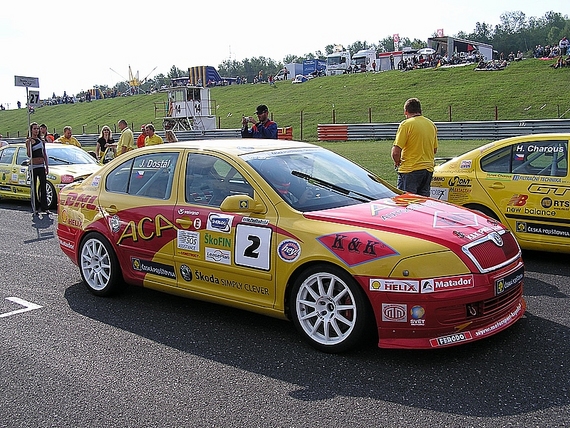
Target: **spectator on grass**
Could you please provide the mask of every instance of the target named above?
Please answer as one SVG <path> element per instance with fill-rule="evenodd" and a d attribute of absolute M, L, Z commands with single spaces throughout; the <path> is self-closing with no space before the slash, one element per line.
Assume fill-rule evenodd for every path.
<path fill-rule="evenodd" d="M 562 56 L 566 54 L 570 45 L 570 41 L 565 37 L 564 37 L 560 40 L 559 45 L 559 55 Z"/>

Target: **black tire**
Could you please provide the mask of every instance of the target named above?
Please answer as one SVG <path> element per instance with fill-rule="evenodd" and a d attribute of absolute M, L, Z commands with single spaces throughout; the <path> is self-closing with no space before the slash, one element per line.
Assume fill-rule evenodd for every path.
<path fill-rule="evenodd" d="M 123 280 L 118 261 L 115 253 L 111 245 L 105 237 L 98 233 L 94 232 L 85 236 L 80 245 L 78 263 L 82 279 L 89 291 L 98 296 L 109 296 L 118 292 L 123 288 Z"/>
<path fill-rule="evenodd" d="M 58 199 L 56 191 L 54 186 L 51 182 L 47 181 L 46 186 L 46 196 L 48 209 L 54 209 L 57 207 Z"/>
<path fill-rule="evenodd" d="M 322 264 L 309 268 L 299 276 L 293 285 L 290 296 L 290 316 L 296 327 L 310 345 L 323 352 L 332 353 L 343 352 L 361 345 L 366 335 L 370 317 L 369 306 L 363 291 L 353 278 L 343 270 L 335 266 Z"/>

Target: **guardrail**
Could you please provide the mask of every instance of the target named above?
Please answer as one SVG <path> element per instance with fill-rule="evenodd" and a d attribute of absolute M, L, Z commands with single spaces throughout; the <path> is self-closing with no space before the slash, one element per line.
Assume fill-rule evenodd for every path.
<path fill-rule="evenodd" d="M 543 133 L 570 133 L 570 119 L 553 119 L 551 120 L 492 121 L 452 122 L 435 122 L 438 129 L 438 138 L 442 140 L 449 139 L 457 140 L 468 139 L 496 140 L 513 136 Z M 366 123 L 362 124 L 318 124 L 317 129 L 318 141 L 340 141 L 373 140 L 394 139 L 400 123 Z"/>
<path fill-rule="evenodd" d="M 197 130 L 191 131 L 178 131 L 175 133 L 179 141 L 185 141 L 207 139 L 226 139 L 241 138 L 241 129 L 214 129 L 216 130 L 201 131 Z M 95 146 L 99 135 L 97 134 L 74 134 L 73 136 L 80 142 L 82 146 Z M 278 128 L 278 139 L 287 140 L 293 140 L 293 131 L 292 127 L 285 127 L 283 128 Z M 19 137 L 17 138 L 10 138 L 4 139 L 10 143 L 21 143 L 25 142 L 25 137 Z M 117 143 L 120 136 L 120 133 L 115 133 L 113 137 Z M 164 131 L 158 131 L 155 133 L 165 139 Z M 135 131 L 135 140 L 140 133 Z"/>

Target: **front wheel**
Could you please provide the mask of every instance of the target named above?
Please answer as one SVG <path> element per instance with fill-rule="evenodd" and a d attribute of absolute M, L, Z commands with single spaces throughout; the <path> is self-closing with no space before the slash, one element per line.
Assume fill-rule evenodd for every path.
<path fill-rule="evenodd" d="M 58 200 L 56 191 L 54 186 L 51 182 L 47 181 L 46 186 L 46 195 L 47 205 L 49 209 L 55 209 L 57 205 Z"/>
<path fill-rule="evenodd" d="M 120 272 L 120 268 L 115 254 L 109 242 L 100 233 L 91 233 L 84 238 L 80 246 L 79 261 L 80 272 L 83 280 L 89 290 L 94 294 L 100 296 L 107 296 L 119 291 L 122 285 L 122 278 Z"/>
<path fill-rule="evenodd" d="M 355 347 L 364 338 L 368 322 L 368 306 L 363 291 L 350 275 L 335 266 L 319 265 L 307 270 L 296 280 L 291 290 L 290 313 L 292 320 L 307 342 L 317 349 L 329 353 L 342 352 Z"/>

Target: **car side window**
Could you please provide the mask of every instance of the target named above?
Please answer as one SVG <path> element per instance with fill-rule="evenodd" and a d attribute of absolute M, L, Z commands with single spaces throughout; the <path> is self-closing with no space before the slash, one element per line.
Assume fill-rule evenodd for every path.
<path fill-rule="evenodd" d="M 146 197 L 158 199 L 169 199 L 171 194 L 174 176 L 174 171 L 178 157 L 178 153 L 169 152 L 165 153 L 156 153 L 141 155 L 121 164 L 108 174 L 106 181 L 106 190 L 110 192 L 123 193 L 135 196 Z"/>
<path fill-rule="evenodd" d="M 28 157 L 26 148 L 24 147 L 20 147 L 18 150 L 16 162 L 16 164 L 21 166 L 29 161 L 29 157 Z"/>
<path fill-rule="evenodd" d="M 480 164 L 482 170 L 486 172 L 505 173 L 511 173 L 511 154 L 512 150 L 510 145 L 488 154 L 482 158 Z"/>
<path fill-rule="evenodd" d="M 566 176 L 568 171 L 568 140 L 548 140 L 544 141 L 526 142 L 513 145 L 512 158 L 512 172 L 516 174 L 524 174 L 544 176 Z"/>
<path fill-rule="evenodd" d="M 12 147 L 8 147 L 0 152 L 0 163 L 7 164 L 11 164 L 16 148 Z"/>
<path fill-rule="evenodd" d="M 213 156 L 204 154 L 190 153 L 187 157 L 185 179 L 185 202 L 192 204 L 214 206 L 218 207 L 224 199 L 228 196 L 236 194 L 245 194 L 253 197 L 253 189 L 244 177 L 232 166 L 224 160 Z"/>

